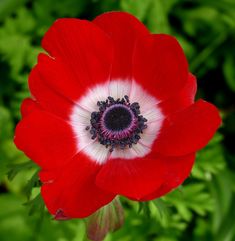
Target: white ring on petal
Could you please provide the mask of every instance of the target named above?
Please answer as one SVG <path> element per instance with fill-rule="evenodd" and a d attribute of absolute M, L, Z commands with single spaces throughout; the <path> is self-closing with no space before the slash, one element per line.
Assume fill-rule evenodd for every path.
<path fill-rule="evenodd" d="M 118 79 L 116 80 L 114 80 L 110 81 L 109 86 L 109 95 L 115 99 L 115 100 L 119 98 L 121 99 L 122 98 L 126 95 L 129 96 L 130 94 L 131 89 L 132 85 L 131 81 Z"/>
<path fill-rule="evenodd" d="M 143 87 L 138 84 L 133 80 L 132 83 L 131 89 L 129 97 L 131 103 L 136 102 L 138 102 L 140 106 L 141 114 L 142 114 L 150 110 L 156 106 L 160 101 L 158 100 L 154 97 L 149 94 L 148 93 L 147 91 L 143 89 Z"/>
<path fill-rule="evenodd" d="M 150 95 L 138 84 L 134 81 L 116 79 L 106 83 L 96 85 L 88 90 L 83 97 L 78 100 L 74 106 L 70 118 L 70 123 L 73 130 L 77 145 L 78 152 L 81 151 L 93 161 L 99 164 L 103 164 L 110 158 L 133 159 L 139 157 L 143 157 L 151 152 L 151 148 L 153 143 L 157 137 L 161 128 L 164 117 L 161 111 L 157 106 L 158 100 L 154 97 Z M 130 103 L 139 102 L 141 114 L 148 120 L 147 123 L 148 127 L 140 135 L 141 138 L 137 144 L 133 144 L 131 148 L 126 148 L 123 150 L 115 147 L 111 154 L 108 147 L 107 149 L 104 145 L 100 144 L 98 140 L 92 140 L 90 132 L 85 128 L 90 125 L 91 112 L 98 111 L 97 101 L 105 101 L 109 95 L 115 99 L 122 98 L 126 95 L 129 96 Z"/>
<path fill-rule="evenodd" d="M 106 100 L 109 95 L 108 82 L 104 84 L 95 85 L 92 89 L 91 87 L 87 92 L 78 102 L 79 105 L 88 110 L 91 112 L 99 110 L 98 109 L 97 102 L 102 100 Z"/>
<path fill-rule="evenodd" d="M 158 120 L 153 122 L 147 123 L 148 127 L 144 130 L 139 141 L 139 143 L 150 148 L 152 148 L 151 147 L 157 136 L 157 135 L 160 131 L 162 123 L 163 120 L 161 119 Z"/>
<path fill-rule="evenodd" d="M 73 108 L 72 115 L 71 113 L 70 120 L 70 124 L 74 132 L 77 145 L 77 152 L 81 151 L 84 148 L 91 143 L 95 141 L 91 139 L 91 137 L 89 131 L 86 130 L 86 128 L 90 123 L 90 119 L 91 113 L 88 111 L 76 105 Z"/>

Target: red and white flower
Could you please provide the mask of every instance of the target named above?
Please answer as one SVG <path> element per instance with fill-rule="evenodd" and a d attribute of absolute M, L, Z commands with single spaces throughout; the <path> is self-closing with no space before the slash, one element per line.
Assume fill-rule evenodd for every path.
<path fill-rule="evenodd" d="M 42 45 L 48 54 L 39 54 L 38 63 L 31 72 L 29 78 L 29 86 L 32 97 L 25 100 L 21 108 L 23 119 L 17 126 L 15 134 L 15 144 L 29 157 L 41 167 L 40 178 L 43 184 L 41 190 L 42 196 L 49 211 L 59 219 L 86 217 L 110 201 L 117 195 L 122 195 L 134 200 L 145 201 L 160 197 L 178 186 L 188 177 L 195 159 L 195 152 L 205 146 L 221 123 L 217 109 L 212 105 L 202 100 L 194 101 L 196 89 L 196 78 L 189 72 L 186 58 L 176 39 L 166 34 L 150 34 L 143 24 L 129 14 L 120 12 L 111 12 L 100 15 L 92 22 L 76 19 L 58 19 L 43 37 Z"/>

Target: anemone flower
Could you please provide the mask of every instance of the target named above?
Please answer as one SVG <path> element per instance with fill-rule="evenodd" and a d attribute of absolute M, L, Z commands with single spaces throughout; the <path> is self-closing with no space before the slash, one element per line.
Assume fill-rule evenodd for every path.
<path fill-rule="evenodd" d="M 42 47 L 48 52 L 39 54 L 37 65 L 32 70 L 29 77 L 29 88 L 32 96 L 24 100 L 21 110 L 23 118 L 17 126 L 15 133 L 15 145 L 42 168 L 39 174 L 42 183 L 41 194 L 49 211 L 56 219 L 79 218 L 87 217 L 103 206 L 112 201 L 116 195 L 121 195 L 133 200 L 146 201 L 160 197 L 180 185 L 189 175 L 195 159 L 195 152 L 205 146 L 212 137 L 221 122 L 217 109 L 211 104 L 202 100 L 194 101 L 196 89 L 196 79 L 189 71 L 187 61 L 182 49 L 175 38 L 165 34 L 150 34 L 144 25 L 131 15 L 123 12 L 111 12 L 100 15 L 92 21 L 70 18 L 57 20 L 46 33 L 42 41 Z"/>

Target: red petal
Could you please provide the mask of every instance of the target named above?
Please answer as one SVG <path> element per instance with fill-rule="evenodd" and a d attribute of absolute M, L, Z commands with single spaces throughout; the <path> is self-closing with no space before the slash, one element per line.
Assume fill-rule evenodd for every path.
<path fill-rule="evenodd" d="M 73 134 L 71 128 L 67 123 L 60 119 L 52 115 L 47 112 L 41 111 L 35 111 L 27 116 L 17 125 L 15 133 L 15 137 L 14 141 L 16 145 L 20 150 L 24 151 L 27 156 L 37 163 L 42 167 L 46 169 L 52 169 L 60 167 L 64 165 L 70 159 L 75 155 L 77 150 Z"/>
<path fill-rule="evenodd" d="M 111 201 L 116 196 L 114 195 L 102 190 L 95 185 L 95 178 L 97 173 L 101 167 L 88 159 L 80 153 L 75 156 L 62 172 L 54 181 L 45 183 L 42 187 L 41 192 L 46 205 L 51 214 L 56 215 L 58 212 L 58 210 L 63 212 L 63 216 L 70 218 L 80 218 L 87 217 L 101 207 L 105 205 Z"/>
<path fill-rule="evenodd" d="M 47 80 L 50 78 L 55 78 L 52 76 L 48 75 L 49 78 L 46 79 L 40 74 L 38 65 L 31 71 L 29 78 L 29 85 L 30 91 L 34 97 L 39 103 L 42 108 L 64 119 L 68 119 L 70 114 L 71 114 L 71 110 L 73 106 L 73 103 L 67 98 L 55 91 L 52 87 L 48 85 Z M 39 57 L 40 58 L 41 54 Z M 47 70 L 46 68 L 45 71 Z"/>
<path fill-rule="evenodd" d="M 34 111 L 36 110 L 40 110 L 41 108 L 37 102 L 30 98 L 25 98 L 27 99 L 24 99 L 21 105 L 21 113 L 22 117 L 25 117 L 30 114 Z"/>
<path fill-rule="evenodd" d="M 194 104 L 182 111 L 176 113 L 169 116 L 164 120 L 162 128 L 159 135 L 156 140 L 153 147 L 154 151 L 167 155 L 171 156 L 172 155 L 185 155 L 196 151 L 204 147 L 209 141 L 211 139 L 221 123 L 221 119 L 218 111 L 215 106 L 209 103 L 202 100 L 199 100 Z"/>
<path fill-rule="evenodd" d="M 184 109 L 194 103 L 194 100 L 197 88 L 196 77 L 189 73 L 187 81 L 185 85 L 181 91 L 169 99 L 158 104 L 158 105 L 161 109 L 164 115 L 164 116 L 168 116 L 168 115 L 178 111 L 180 111 Z"/>
<path fill-rule="evenodd" d="M 125 159 L 110 159 L 101 169 L 97 176 L 96 181 L 97 185 L 101 188 L 108 191 L 126 196 L 130 198 L 138 200 L 142 198 L 148 194 L 152 192 L 162 185 L 164 178 L 166 168 L 165 164 L 168 158 L 162 157 L 151 158 L 147 158 Z"/>
<path fill-rule="evenodd" d="M 167 170 L 165 178 L 165 182 L 157 189 L 152 193 L 142 198 L 141 201 L 147 201 L 155 199 L 160 197 L 166 194 L 183 183 L 185 179 L 189 176 L 193 166 L 195 158 L 195 154 L 188 154 L 190 155 L 174 158 L 176 157 L 170 158 L 168 158 L 167 163 Z"/>
<path fill-rule="evenodd" d="M 40 170 L 39 175 L 40 180 L 43 184 L 46 183 L 52 183 L 59 175 L 61 171 L 61 168 L 57 169 L 55 169 L 56 167 L 52 169 L 47 170 L 49 169 L 44 169 Z"/>
<path fill-rule="evenodd" d="M 105 13 L 97 17 L 93 22 L 106 32 L 112 38 L 114 45 L 114 51 L 115 57 L 112 68 L 112 73 L 111 75 L 112 79 L 119 78 L 126 78 L 131 77 L 132 69 L 132 60 L 134 47 L 136 42 L 137 38 L 147 35 L 149 35 L 149 33 L 145 26 L 136 18 L 128 13 L 120 12 L 108 12 L 110 13 Z"/>
<path fill-rule="evenodd" d="M 43 38 L 42 45 L 45 50 L 57 60 L 64 64 L 69 71 L 73 74 L 74 79 L 77 81 L 77 86 L 73 79 L 68 83 L 61 81 L 60 82 L 57 87 L 64 83 L 64 85 L 70 85 L 71 90 L 75 85 L 75 90 L 78 90 L 79 94 L 83 93 L 89 86 L 109 80 L 110 70 L 112 62 L 113 56 L 112 43 L 109 37 L 99 28 L 94 24 L 85 20 L 73 19 L 59 19 L 53 24 Z M 52 84 L 56 84 L 54 80 Z"/>
<path fill-rule="evenodd" d="M 149 35 L 144 38 L 139 39 L 136 45 L 133 57 L 133 78 L 143 86 L 147 90 L 154 96 L 159 100 L 165 100 L 174 95 L 182 89 L 186 83 L 188 76 L 188 68 L 187 61 L 182 49 L 178 43 L 176 39 L 170 36 L 162 34 L 158 34 L 156 35 Z"/>

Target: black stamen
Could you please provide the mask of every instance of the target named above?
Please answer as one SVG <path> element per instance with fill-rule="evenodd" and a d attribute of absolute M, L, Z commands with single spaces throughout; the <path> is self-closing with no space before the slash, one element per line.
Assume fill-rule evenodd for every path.
<path fill-rule="evenodd" d="M 140 134 L 144 132 L 142 131 L 147 128 L 147 119 L 140 115 L 140 106 L 138 102 L 130 103 L 129 98 L 126 94 L 123 98 L 115 99 L 109 95 L 105 101 L 98 101 L 97 106 L 99 107 L 99 111 L 91 113 L 91 118 L 90 120 L 91 126 L 87 126 L 85 129 L 91 133 L 91 139 L 96 139 L 103 145 L 107 148 L 111 148 L 108 151 L 113 152 L 115 148 L 125 149 L 126 148 L 131 148 L 133 144 L 137 144 L 141 138 Z"/>

